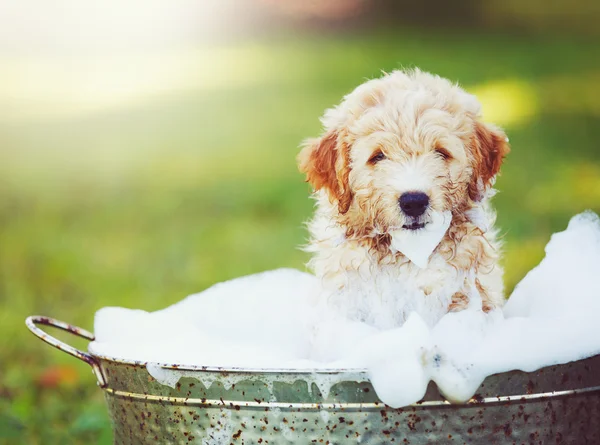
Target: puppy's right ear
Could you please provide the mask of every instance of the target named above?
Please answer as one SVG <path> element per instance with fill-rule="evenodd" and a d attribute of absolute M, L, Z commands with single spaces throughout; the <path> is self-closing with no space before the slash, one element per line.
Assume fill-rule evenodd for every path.
<path fill-rule="evenodd" d="M 335 132 L 330 132 L 320 138 L 308 140 L 303 143 L 302 149 L 297 158 L 300 171 L 306 174 L 306 181 L 310 183 L 315 191 L 324 189 L 328 192 L 331 202 L 337 201 L 340 213 L 345 214 L 350 206 L 353 195 L 350 189 L 348 178 L 350 170 L 349 149 L 345 144 L 338 143 L 339 135 Z"/>

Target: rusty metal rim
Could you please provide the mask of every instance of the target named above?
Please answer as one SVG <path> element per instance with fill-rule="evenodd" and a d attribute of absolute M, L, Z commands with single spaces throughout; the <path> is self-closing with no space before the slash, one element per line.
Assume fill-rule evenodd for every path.
<path fill-rule="evenodd" d="M 263 374 L 297 374 L 301 375 L 314 374 L 340 374 L 344 373 L 363 374 L 369 373 L 366 368 L 256 368 L 207 366 L 191 365 L 185 365 L 127 360 L 98 354 L 90 353 L 94 358 L 114 363 L 145 367 L 149 365 L 157 366 L 166 369 L 178 371 L 196 371 L 222 373 Z"/>
<path fill-rule="evenodd" d="M 65 343 L 46 333 L 35 325 L 37 324 L 54 327 L 91 341 L 95 339 L 94 335 L 86 330 L 52 318 L 43 316 L 29 316 L 25 321 L 26 325 L 31 332 L 46 343 L 83 361 L 90 365 L 97 379 L 98 383 L 101 388 L 105 388 L 107 384 L 98 361 L 94 356 L 73 347 Z"/>
<path fill-rule="evenodd" d="M 362 374 L 367 374 L 367 370 L 360 368 L 320 368 L 294 369 L 223 367 L 168 364 L 127 360 L 84 352 L 69 345 L 46 333 L 35 325 L 39 324 L 54 327 L 91 341 L 95 340 L 95 335 L 82 328 L 45 316 L 29 316 L 25 321 L 26 325 L 31 332 L 46 343 L 79 359 L 90 365 L 100 387 L 110 394 L 142 400 L 164 402 L 176 404 L 210 406 L 223 406 L 221 400 L 207 400 L 199 399 L 138 394 L 109 388 L 106 379 L 103 374 L 99 359 L 114 363 L 145 367 L 149 364 L 176 371 L 188 371 L 243 374 L 294 374 L 298 375 L 319 374 L 341 374 L 345 373 Z M 472 399 L 464 404 L 455 404 L 455 406 L 479 404 L 505 403 L 515 401 L 526 401 L 539 399 L 560 397 L 600 391 L 600 386 L 582 389 L 512 396 L 499 396 L 480 399 Z M 347 409 L 372 409 L 382 406 L 382 403 L 353 404 L 340 404 L 270 403 L 271 407 L 307 409 L 326 409 L 340 407 Z M 417 403 L 409 406 L 416 407 L 433 406 L 446 406 L 451 404 L 444 400 Z M 234 402 L 249 407 L 263 407 L 269 402 Z"/>
<path fill-rule="evenodd" d="M 207 399 L 176 397 L 133 393 L 104 387 L 105 392 L 114 396 L 150 402 L 155 402 L 189 406 L 238 408 L 239 407 L 255 408 L 313 410 L 334 410 L 338 409 L 349 410 L 378 410 L 385 406 L 382 402 L 362 403 L 295 403 L 273 402 L 239 401 L 230 401 Z M 423 408 L 449 406 L 460 407 L 488 404 L 486 405 L 501 404 L 513 402 L 528 402 L 546 399 L 551 399 L 596 392 L 600 393 L 600 386 L 575 390 L 557 391 L 535 394 L 489 397 L 481 399 L 471 399 L 465 403 L 454 404 L 444 400 L 418 402 L 403 408 Z"/>

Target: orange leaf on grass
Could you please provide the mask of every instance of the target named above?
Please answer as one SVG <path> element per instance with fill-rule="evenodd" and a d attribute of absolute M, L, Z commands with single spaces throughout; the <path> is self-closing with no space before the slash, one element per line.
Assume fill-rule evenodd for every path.
<path fill-rule="evenodd" d="M 77 383 L 79 379 L 79 375 L 75 367 L 70 365 L 54 365 L 45 369 L 37 378 L 37 382 L 41 387 L 50 388 L 65 385 L 69 386 Z"/>

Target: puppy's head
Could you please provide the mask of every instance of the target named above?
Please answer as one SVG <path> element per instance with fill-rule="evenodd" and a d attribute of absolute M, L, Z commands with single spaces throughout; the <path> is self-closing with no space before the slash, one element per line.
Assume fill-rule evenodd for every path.
<path fill-rule="evenodd" d="M 396 71 L 381 78 L 366 82 L 345 97 L 340 105 L 327 111 L 322 119 L 326 132 L 319 138 L 305 143 L 298 157 L 300 169 L 316 191 L 322 190 L 336 208 L 336 218 L 353 232 L 371 236 L 398 229 L 415 230 L 422 228 L 431 221 L 433 213 L 446 211 L 463 212 L 486 197 L 486 193 L 491 187 L 509 148 L 505 134 L 499 128 L 480 122 L 480 106 L 475 97 L 445 79 L 416 70 L 408 72 Z"/>

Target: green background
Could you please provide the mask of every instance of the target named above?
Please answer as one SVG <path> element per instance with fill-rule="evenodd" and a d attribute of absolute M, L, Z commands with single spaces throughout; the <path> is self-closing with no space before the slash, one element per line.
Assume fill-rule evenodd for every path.
<path fill-rule="evenodd" d="M 43 344 L 26 330 L 23 319 L 30 314 L 48 315 L 92 330 L 94 311 L 108 304 L 156 311 L 218 281 L 283 266 L 303 269 L 308 256 L 297 248 L 306 241 L 305 223 L 312 211 L 309 189 L 296 169 L 295 158 L 300 140 L 320 134 L 319 115 L 366 79 L 397 68 L 417 66 L 455 80 L 480 97 L 487 119 L 505 127 L 513 147 L 495 187 L 500 191 L 494 199 L 505 247 L 506 286 L 510 290 L 543 256 L 543 248 L 552 233 L 565 228 L 571 216 L 588 208 L 600 212 L 600 64 L 598 38 L 575 36 L 558 37 L 469 29 L 369 27 L 331 32 L 282 32 L 196 47 L 180 56 L 203 81 L 140 100 L 84 113 L 67 109 L 27 115 L 17 120 L 5 107 L 0 122 L 0 443 L 111 443 L 110 425 L 101 394 L 87 365 Z M 60 336 L 84 349 L 86 343 Z"/>

